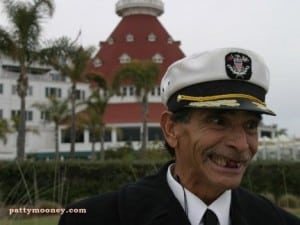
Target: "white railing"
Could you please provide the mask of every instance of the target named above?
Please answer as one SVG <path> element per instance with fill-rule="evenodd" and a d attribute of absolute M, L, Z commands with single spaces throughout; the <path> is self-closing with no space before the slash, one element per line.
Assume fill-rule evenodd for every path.
<path fill-rule="evenodd" d="M 125 8 L 133 7 L 137 6 L 144 7 L 159 8 L 157 9 L 163 10 L 164 6 L 163 2 L 159 0 L 123 0 L 116 3 L 116 10 L 119 10 Z"/>

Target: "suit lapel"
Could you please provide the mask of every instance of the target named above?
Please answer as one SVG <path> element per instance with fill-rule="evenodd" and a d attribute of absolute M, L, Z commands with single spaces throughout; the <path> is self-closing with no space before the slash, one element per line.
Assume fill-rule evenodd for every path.
<path fill-rule="evenodd" d="M 149 220 L 146 224 L 149 225 L 190 225 L 190 223 L 180 204 L 177 204 L 177 202 L 173 202 L 169 204 L 166 204 L 168 205 L 163 204 L 161 210 L 154 212 Z"/>
<path fill-rule="evenodd" d="M 160 170 L 158 174 L 148 177 L 135 184 L 125 186 L 120 192 L 119 202 L 120 208 L 119 210 L 122 224 L 139 225 L 190 225 L 189 221 L 185 213 L 180 204 L 173 194 L 168 185 L 166 179 L 167 170 L 169 163 Z"/>
<path fill-rule="evenodd" d="M 236 190 L 232 190 L 232 198 L 230 211 L 231 225 L 249 225 L 241 212 L 242 205 L 241 205 L 239 196 L 238 195 Z"/>

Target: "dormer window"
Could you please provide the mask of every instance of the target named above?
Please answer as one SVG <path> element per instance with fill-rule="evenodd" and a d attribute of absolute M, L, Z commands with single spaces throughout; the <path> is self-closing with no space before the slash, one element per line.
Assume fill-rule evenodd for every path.
<path fill-rule="evenodd" d="M 173 40 L 170 36 L 168 39 L 168 44 L 172 44 L 173 42 Z"/>
<path fill-rule="evenodd" d="M 131 34 L 127 34 L 126 37 L 126 41 L 129 42 L 133 42 L 134 40 L 134 36 Z"/>
<path fill-rule="evenodd" d="M 98 57 L 93 60 L 93 64 L 95 68 L 100 67 L 102 66 L 102 62 Z"/>
<path fill-rule="evenodd" d="M 155 34 L 152 33 L 148 35 L 148 41 L 151 42 L 155 42 L 157 38 Z"/>
<path fill-rule="evenodd" d="M 158 53 L 156 54 L 152 57 L 152 61 L 156 63 L 160 63 L 159 64 L 163 63 L 164 58 L 163 57 L 161 54 Z"/>
<path fill-rule="evenodd" d="M 125 53 L 121 55 L 119 59 L 121 64 L 124 64 L 132 62 L 131 61 L 131 57 L 127 54 Z"/>
<path fill-rule="evenodd" d="M 107 42 L 108 42 L 109 45 L 113 45 L 114 43 L 114 39 L 111 37 L 110 37 Z"/>

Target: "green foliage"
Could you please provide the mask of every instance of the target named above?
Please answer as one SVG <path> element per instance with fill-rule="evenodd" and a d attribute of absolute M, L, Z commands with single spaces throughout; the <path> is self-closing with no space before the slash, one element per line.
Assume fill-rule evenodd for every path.
<path fill-rule="evenodd" d="M 149 151 L 153 160 L 149 159 L 146 161 L 137 160 L 139 151 L 133 151 L 127 148 L 123 148 L 116 151 L 108 151 L 106 155 L 110 160 L 104 162 L 98 161 L 69 160 L 62 162 L 48 161 L 50 162 L 40 161 L 32 162 L 28 161 L 20 163 L 18 168 L 17 162 L 0 162 L 0 191 L 2 194 L 2 202 L 8 205 L 40 204 L 41 200 L 45 200 L 55 202 L 64 205 L 75 200 L 105 192 L 116 190 L 125 184 L 136 181 L 143 177 L 158 171 L 163 164 L 170 159 L 163 151 Z M 242 184 L 244 187 L 258 193 L 268 193 L 266 197 L 271 196 L 273 201 L 281 204 L 285 200 L 280 200 L 282 196 L 289 194 L 295 196 L 300 196 L 300 177 L 299 179 L 300 166 L 300 162 L 279 162 L 256 162 L 251 164 L 245 175 Z M 294 200 L 289 197 L 288 200 L 290 207 L 296 204 Z M 25 179 L 21 179 L 23 174 Z"/>
<path fill-rule="evenodd" d="M 266 193 L 262 193 L 261 195 L 265 197 L 267 199 L 273 203 L 276 203 L 276 201 L 275 197 L 272 193 L 268 192 Z"/>
<path fill-rule="evenodd" d="M 27 219 L 23 218 L 19 218 L 15 219 L 16 218 L 11 219 L 11 217 L 6 219 L 0 220 L 0 224 L 3 225 L 32 225 L 36 224 L 49 225 L 57 225 L 59 220 L 59 217 L 57 216 L 50 217 L 48 216 L 46 217 L 39 217 Z"/>
<path fill-rule="evenodd" d="M 297 196 L 290 194 L 286 194 L 282 196 L 278 199 L 278 205 L 282 207 L 289 208 L 299 208 L 300 206 L 300 200 Z"/>
<path fill-rule="evenodd" d="M 254 192 L 260 193 L 264 193 L 268 192 L 273 194 L 276 200 L 280 196 L 289 193 L 294 194 L 300 196 L 300 176 L 299 178 L 300 170 L 300 162 L 268 161 L 258 161 L 251 164 L 246 172 L 246 173 L 242 182 L 242 186 L 244 186 Z"/>
<path fill-rule="evenodd" d="M 2 141 L 5 145 L 7 142 L 7 135 L 12 132 L 12 130 L 9 125 L 8 121 L 5 119 L 0 119 L 0 141 Z"/>
<path fill-rule="evenodd" d="M 17 92 L 20 99 L 20 110 L 18 131 L 17 138 L 17 159 L 21 161 L 24 159 L 25 152 L 26 130 L 26 98 L 28 87 L 28 78 L 27 73 L 30 69 L 30 65 L 35 61 L 39 60 L 41 53 L 41 47 L 40 42 L 41 38 L 42 24 L 45 18 L 49 18 L 53 15 L 54 9 L 54 0 L 38 0 L 31 2 L 7 0 L 1 2 L 4 7 L 4 12 L 8 19 L 9 27 L 5 28 L 0 25 L 0 53 L 16 61 L 19 66 L 19 76 L 17 80 Z"/>
<path fill-rule="evenodd" d="M 0 189 L 4 196 L 2 200 L 5 204 L 10 205 L 15 204 L 19 205 L 30 204 L 34 205 L 39 199 L 54 201 L 64 204 L 79 198 L 98 194 L 99 193 L 115 190 L 124 184 L 135 181 L 140 178 L 154 171 L 157 171 L 161 163 L 150 162 L 136 162 L 132 163 L 119 161 L 108 161 L 104 163 L 97 161 L 94 162 L 86 161 L 69 160 L 64 162 L 53 162 L 37 161 L 33 163 L 28 161 L 20 163 L 21 170 L 18 169 L 17 162 L 2 162 L 0 165 Z M 22 173 L 24 176 L 24 181 L 22 178 Z"/>

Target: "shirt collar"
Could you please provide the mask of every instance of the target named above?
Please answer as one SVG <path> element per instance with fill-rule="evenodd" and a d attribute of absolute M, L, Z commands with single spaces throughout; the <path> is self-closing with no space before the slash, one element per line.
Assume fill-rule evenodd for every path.
<path fill-rule="evenodd" d="M 208 206 L 199 198 L 191 192 L 185 188 L 186 200 L 186 204 L 184 198 L 184 193 L 182 185 L 175 180 L 171 173 L 171 169 L 174 164 L 170 164 L 168 168 L 167 173 L 167 182 L 170 188 L 184 210 L 187 209 L 186 213 L 188 218 L 192 225 L 198 225 L 202 218 L 207 208 L 213 210 L 217 216 L 220 222 L 220 225 L 230 225 L 230 212 L 231 194 L 231 190 L 227 190 L 212 203 Z"/>

